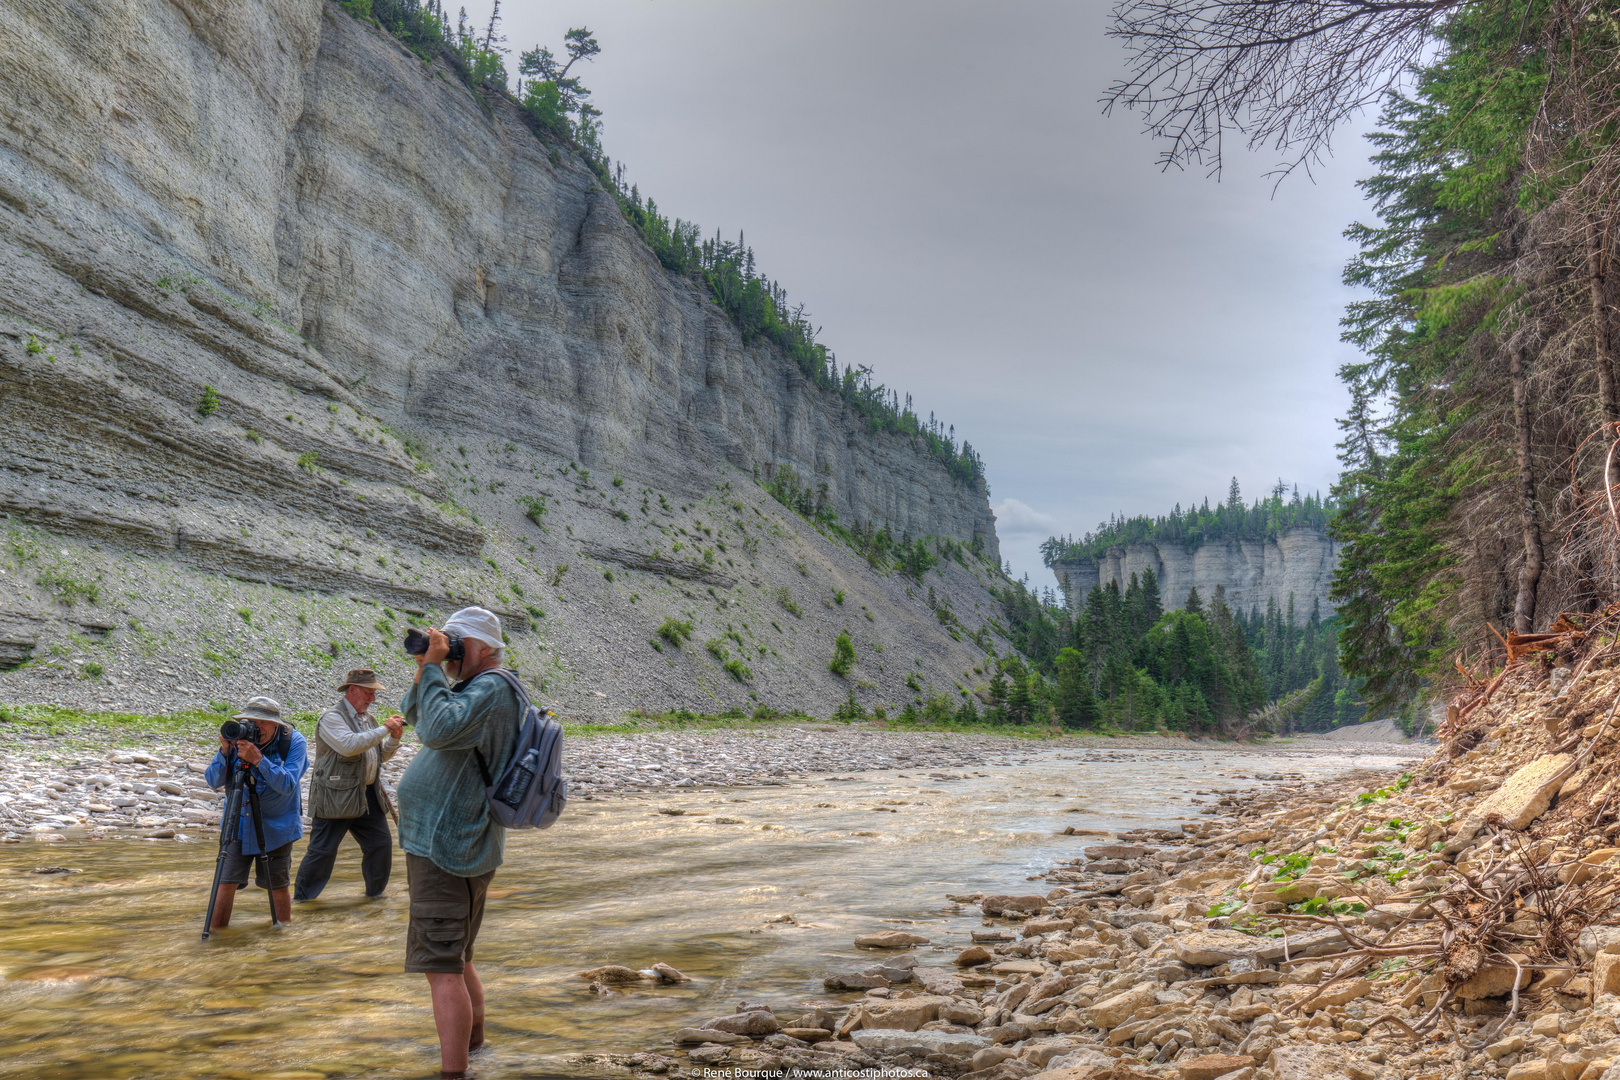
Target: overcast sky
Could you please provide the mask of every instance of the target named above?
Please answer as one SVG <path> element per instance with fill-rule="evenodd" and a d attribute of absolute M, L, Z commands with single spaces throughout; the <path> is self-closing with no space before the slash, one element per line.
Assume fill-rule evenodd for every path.
<path fill-rule="evenodd" d="M 1036 585 L 1053 583 L 1036 548 L 1050 533 L 1084 533 L 1113 512 L 1163 514 L 1174 504 L 1223 498 L 1234 474 L 1252 499 L 1279 478 L 1325 492 L 1336 471 L 1334 421 L 1346 401 L 1334 372 L 1353 352 L 1338 341 L 1338 319 L 1349 293 L 1338 280 L 1351 249 L 1341 230 L 1368 213 L 1354 182 L 1368 172 L 1366 143 L 1345 137 L 1330 167 L 1285 181 L 1273 196 L 1272 155 L 1231 158 L 1221 181 L 1157 169 L 1158 149 L 1129 112 L 1104 118 L 1097 101 L 1124 63 L 1120 44 L 1105 37 L 1109 4 L 1099 1 L 817 0 L 814 4 L 726 0 L 516 0 L 502 9 L 513 57 L 542 41 L 560 54 L 563 31 L 583 24 L 595 31 L 604 52 L 581 72 L 604 116 L 604 148 L 664 211 L 733 236 L 742 228 L 763 270 L 807 306 L 841 363 L 866 364 L 983 453 L 1004 556 Z"/>

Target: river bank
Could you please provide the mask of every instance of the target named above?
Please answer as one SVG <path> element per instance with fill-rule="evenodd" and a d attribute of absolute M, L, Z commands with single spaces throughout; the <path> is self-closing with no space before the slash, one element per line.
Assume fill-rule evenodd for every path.
<path fill-rule="evenodd" d="M 1120 831 L 1218 819 L 1219 802 L 1263 791 L 1292 774 L 1313 785 L 1358 768 L 1389 776 L 1406 759 L 1384 752 L 1113 750 L 1015 740 L 1018 756 L 969 769 L 831 770 L 747 788 L 663 787 L 578 800 L 551 831 L 511 834 L 479 941 L 480 969 L 491 999 L 491 1046 L 477 1065 L 481 1076 L 626 1077 L 623 1059 L 648 1050 L 692 1068 L 669 1037 L 680 1028 L 732 1012 L 740 1000 L 768 1003 L 784 1019 L 816 1007 L 842 1018 L 863 993 L 826 990 L 824 976 L 857 971 L 874 959 L 854 938 L 895 928 L 927 935 L 946 965 L 984 929 L 979 909 L 944 897 L 1048 892 L 1054 885 L 1030 880 Z M 232 1066 L 310 1076 L 414 1079 L 437 1060 L 420 979 L 399 972 L 407 903 L 398 880 L 379 901 L 362 901 L 357 859 L 346 853 L 321 900 L 296 906 L 292 926 L 269 932 L 260 893 L 243 900 L 233 926 L 204 944 L 197 940 L 216 834 L 176 829 L 200 843 L 140 839 L 163 830 L 134 827 L 108 833 L 68 832 L 63 840 L 0 846 L 0 1008 L 9 1049 L 0 1077 L 49 1075 L 65 1080 L 219 1076 Z M 692 977 L 688 984 L 593 985 L 576 973 L 613 964 L 646 970 L 662 961 Z M 119 763 L 130 777 L 162 763 Z"/>
<path fill-rule="evenodd" d="M 851 1065 L 917 1069 L 962 1080 L 1265 1080 L 1618 1080 L 1620 1073 L 1620 825 L 1614 814 L 1620 677 L 1604 655 L 1558 665 L 1522 664 L 1454 702 L 1445 741 L 1411 770 L 1277 785 L 1220 800 L 1212 820 L 1122 831 L 1031 877 L 1043 884 L 1024 891 L 947 897 L 977 909 L 982 925 L 967 948 L 943 947 L 925 931 L 855 937 L 868 963 L 825 975 L 828 991 L 866 988 L 838 1005 L 780 1017 L 761 1007 L 693 1019 L 653 1056 L 615 1058 L 629 1067 L 674 1072 L 718 1065 L 812 1070 Z"/>

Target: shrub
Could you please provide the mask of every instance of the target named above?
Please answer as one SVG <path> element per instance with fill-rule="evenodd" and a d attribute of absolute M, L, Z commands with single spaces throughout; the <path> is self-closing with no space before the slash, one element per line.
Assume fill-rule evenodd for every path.
<path fill-rule="evenodd" d="M 244 434 L 247 439 L 257 444 L 262 444 L 263 438 L 261 434 L 255 429 L 248 429 Z"/>
<path fill-rule="evenodd" d="M 798 618 L 802 618 L 802 610 L 794 600 L 788 588 L 784 586 L 777 590 L 776 598 L 780 606 Z"/>
<path fill-rule="evenodd" d="M 725 661 L 722 666 L 737 682 L 749 682 L 754 676 L 751 669 L 739 659 L 733 658 Z"/>
<path fill-rule="evenodd" d="M 832 719 L 848 723 L 867 720 L 867 712 L 854 697 L 853 690 L 849 690 L 845 701 L 839 705 L 832 715 Z"/>
<path fill-rule="evenodd" d="M 729 656 L 729 652 L 725 646 L 724 642 L 718 638 L 713 638 L 705 642 L 705 649 L 719 661 L 725 661 Z"/>
<path fill-rule="evenodd" d="M 299 455 L 296 463 L 298 468 L 314 476 L 318 471 L 317 461 L 318 459 L 318 452 L 312 451 L 308 451 Z"/>
<path fill-rule="evenodd" d="M 516 502 L 525 509 L 525 515 L 536 525 L 542 525 L 541 518 L 546 514 L 547 510 L 546 500 L 544 496 L 518 496 Z"/>
<path fill-rule="evenodd" d="M 666 617 L 657 632 L 657 636 L 672 645 L 679 647 L 691 638 L 693 631 L 693 623 Z"/>
<path fill-rule="evenodd" d="M 837 605 L 842 606 L 844 603 L 846 598 L 844 590 L 836 590 L 834 593 L 834 600 Z"/>
<path fill-rule="evenodd" d="M 855 663 L 857 658 L 852 641 L 848 633 L 844 631 L 839 633 L 835 641 L 833 657 L 828 666 L 830 671 L 842 677 L 847 675 Z"/>
<path fill-rule="evenodd" d="M 80 671 L 83 678 L 94 680 L 99 679 L 102 675 L 104 670 L 103 665 L 98 662 L 92 661 L 88 661 L 81 666 Z"/>
<path fill-rule="evenodd" d="M 45 571 L 36 579 L 38 584 L 47 590 L 60 603 L 70 606 L 81 599 L 93 604 L 99 601 L 99 583 L 81 579 L 73 575 L 70 571 L 58 568 Z"/>
<path fill-rule="evenodd" d="M 210 416 L 218 412 L 220 402 L 217 390 L 210 385 L 205 384 L 201 395 L 195 407 L 198 414 L 204 417 Z"/>

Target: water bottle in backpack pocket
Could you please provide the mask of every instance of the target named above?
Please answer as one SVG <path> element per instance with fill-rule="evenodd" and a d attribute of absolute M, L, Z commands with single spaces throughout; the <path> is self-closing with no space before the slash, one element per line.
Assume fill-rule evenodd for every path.
<path fill-rule="evenodd" d="M 502 676 L 518 696 L 523 718 L 514 747 L 500 776 L 492 779 L 481 751 L 474 749 L 486 790 L 491 815 L 497 823 L 509 829 L 548 828 L 562 812 L 567 802 L 567 781 L 562 775 L 562 728 L 550 713 L 531 704 L 524 689 L 514 673 L 502 668 L 486 673 Z"/>

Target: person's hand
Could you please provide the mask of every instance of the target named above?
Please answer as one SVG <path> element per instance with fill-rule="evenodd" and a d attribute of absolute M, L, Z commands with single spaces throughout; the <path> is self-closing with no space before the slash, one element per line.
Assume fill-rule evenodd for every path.
<path fill-rule="evenodd" d="M 221 748 L 221 752 L 227 756 L 231 755 L 232 749 L 232 743 L 220 735 L 219 740 Z"/>
<path fill-rule="evenodd" d="M 383 724 L 393 739 L 398 740 L 402 738 L 404 727 L 404 720 L 402 716 L 394 713 Z"/>
<path fill-rule="evenodd" d="M 246 766 L 256 765 L 261 761 L 263 756 L 259 747 L 250 740 L 237 740 L 238 756 Z"/>
<path fill-rule="evenodd" d="M 449 647 L 448 638 L 436 628 L 430 627 L 426 630 L 430 641 L 427 650 L 417 658 L 419 668 L 428 664 L 442 664 L 448 655 Z"/>

